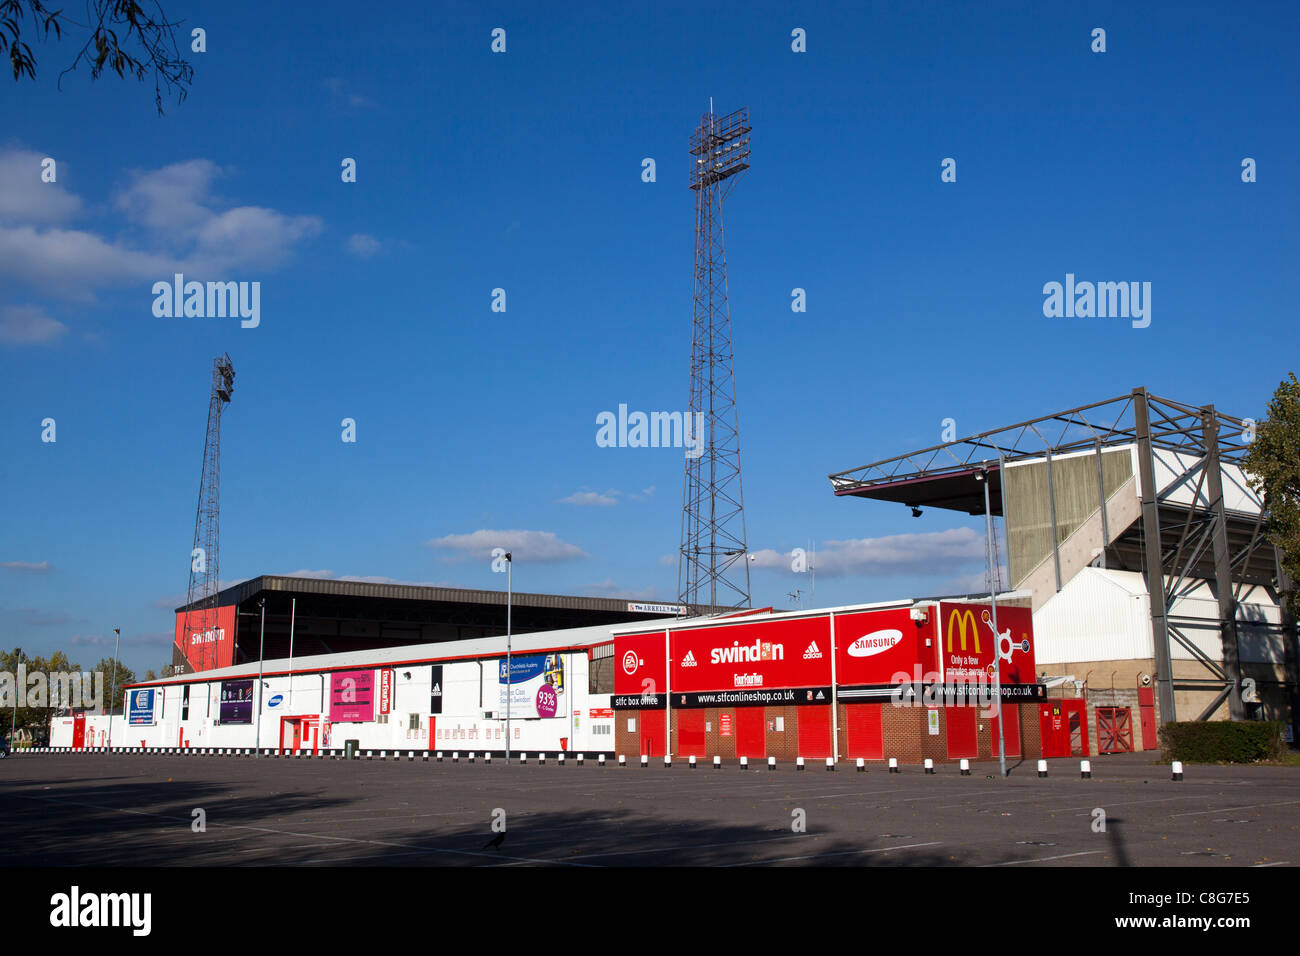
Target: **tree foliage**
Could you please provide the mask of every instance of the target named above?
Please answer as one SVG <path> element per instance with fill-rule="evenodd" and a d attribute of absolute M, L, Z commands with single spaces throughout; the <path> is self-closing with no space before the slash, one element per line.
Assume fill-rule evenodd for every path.
<path fill-rule="evenodd" d="M 1279 384 L 1268 406 L 1268 417 L 1257 424 L 1255 437 L 1243 462 L 1255 492 L 1263 494 L 1268 539 L 1280 549 L 1283 568 L 1291 580 L 1291 587 L 1285 592 L 1291 608 L 1295 611 L 1300 593 L 1300 383 L 1293 372 Z"/>
<path fill-rule="evenodd" d="M 85 0 L 85 22 L 77 21 L 62 9 L 52 9 L 46 0 L 0 0 L 0 55 L 8 55 L 15 82 L 25 77 L 35 80 L 37 64 L 30 45 L 23 39 L 34 34 L 42 41 L 62 41 L 66 36 L 73 42 L 82 41 L 75 58 L 60 74 L 60 79 L 86 62 L 92 79 L 98 79 L 106 67 L 123 79 L 129 75 L 143 82 L 151 71 L 155 86 L 155 103 L 159 114 L 163 114 L 163 91 L 176 94 L 178 102 L 184 100 L 193 77 L 193 67 L 179 53 L 174 29 L 181 23 L 170 21 L 157 0 L 146 3 L 150 10 L 135 0 Z"/>

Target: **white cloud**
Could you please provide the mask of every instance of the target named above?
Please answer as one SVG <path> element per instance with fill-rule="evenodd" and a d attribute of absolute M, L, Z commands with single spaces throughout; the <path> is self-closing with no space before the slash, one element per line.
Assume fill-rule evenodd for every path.
<path fill-rule="evenodd" d="M 902 534 L 882 537 L 828 541 L 818 547 L 815 556 L 816 574 L 829 577 L 870 574 L 930 574 L 955 573 L 972 562 L 985 560 L 985 537 L 969 527 L 938 532 Z M 753 552 L 753 566 L 790 572 L 793 552 L 783 553 L 767 549 Z"/>
<path fill-rule="evenodd" d="M 557 499 L 557 503 L 567 503 L 582 506 L 600 506 L 605 507 L 617 504 L 617 498 L 609 494 L 601 494 L 596 492 L 582 491 L 561 499 Z"/>
<path fill-rule="evenodd" d="M 112 200 L 127 224 L 117 235 L 104 230 L 62 228 L 52 224 L 65 220 L 80 208 L 80 199 L 70 195 L 61 200 L 54 193 L 40 205 L 26 200 L 2 177 L 6 168 L 26 169 L 35 153 L 0 151 L 0 276 L 74 300 L 89 301 L 101 287 L 167 280 L 177 271 L 197 280 L 229 278 L 229 270 L 252 267 L 267 271 L 282 262 L 295 246 L 320 233 L 324 225 L 317 216 L 288 214 L 253 205 L 233 207 L 213 194 L 212 185 L 224 172 L 208 159 L 196 159 L 133 174 L 131 183 Z M 39 180 L 33 192 L 41 193 Z"/>
<path fill-rule="evenodd" d="M 38 345 L 51 344 L 64 336 L 68 330 L 64 324 L 46 315 L 40 308 L 32 306 L 9 306 L 0 308 L 0 344 L 13 345 Z"/>
<path fill-rule="evenodd" d="M 65 221 L 77 215 L 82 209 L 82 201 L 57 182 L 51 183 L 43 182 L 41 164 L 45 156 L 39 152 L 24 150 L 0 151 L 0 223 L 52 224 Z"/>
<path fill-rule="evenodd" d="M 51 569 L 48 561 L 36 562 L 14 561 L 8 561 L 6 562 L 0 562 L 0 570 L 12 571 L 19 573 L 42 574 L 48 573 Z"/>
<path fill-rule="evenodd" d="M 348 242 L 349 251 L 360 258 L 369 258 L 377 254 L 381 248 L 381 242 L 372 235 L 358 233 L 349 237 Z"/>
<path fill-rule="evenodd" d="M 436 549 L 459 553 L 456 557 L 443 558 L 442 560 L 491 559 L 493 548 L 502 548 L 513 553 L 514 560 L 550 563 L 577 559 L 588 556 L 578 546 L 560 540 L 553 532 L 522 530 L 478 530 L 469 534 L 453 534 L 432 540 L 427 544 Z"/>

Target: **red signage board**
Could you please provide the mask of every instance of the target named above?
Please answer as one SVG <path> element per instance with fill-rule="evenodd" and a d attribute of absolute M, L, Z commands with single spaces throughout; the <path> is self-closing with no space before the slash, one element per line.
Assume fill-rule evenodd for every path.
<path fill-rule="evenodd" d="M 836 677 L 839 685 L 881 685 L 924 680 L 927 673 L 935 670 L 934 626 L 934 609 L 930 608 L 925 622 L 912 620 L 910 608 L 891 608 L 882 610 L 837 614 L 835 618 L 836 644 Z M 931 647 L 924 646 L 927 639 L 931 640 Z"/>
<path fill-rule="evenodd" d="M 995 638 L 990 609 L 987 604 L 945 602 L 939 604 L 939 654 L 944 681 L 950 683 L 992 680 L 995 655 L 999 660 L 1000 682 L 1014 684 L 1034 684 L 1036 680 L 1036 667 L 1031 608 L 999 606 L 997 610 L 998 634 Z"/>
<path fill-rule="evenodd" d="M 637 635 L 619 636 L 615 642 L 615 695 L 651 695 L 665 693 L 666 680 L 665 655 L 666 643 L 664 633 L 660 631 Z"/>
<path fill-rule="evenodd" d="M 789 619 L 767 618 L 724 626 L 681 629 L 672 632 L 671 693 L 758 688 L 782 688 L 829 685 L 831 673 L 829 615 Z"/>
<path fill-rule="evenodd" d="M 193 671 L 209 670 L 234 665 L 234 655 L 236 612 L 236 605 L 228 605 L 217 608 L 176 613 L 174 642 Z"/>

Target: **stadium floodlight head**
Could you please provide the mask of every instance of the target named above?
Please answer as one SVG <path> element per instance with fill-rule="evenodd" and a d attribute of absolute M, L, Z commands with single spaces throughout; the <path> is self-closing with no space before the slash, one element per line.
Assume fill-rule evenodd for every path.
<path fill-rule="evenodd" d="M 690 189 L 698 190 L 713 185 L 738 174 L 749 168 L 751 128 L 746 107 L 720 118 L 710 111 L 702 117 L 700 125 L 691 136 L 689 153 L 692 157 Z"/>
<path fill-rule="evenodd" d="M 911 511 L 912 517 L 917 518 L 921 517 L 923 513 L 921 509 L 915 506 L 911 506 Z"/>

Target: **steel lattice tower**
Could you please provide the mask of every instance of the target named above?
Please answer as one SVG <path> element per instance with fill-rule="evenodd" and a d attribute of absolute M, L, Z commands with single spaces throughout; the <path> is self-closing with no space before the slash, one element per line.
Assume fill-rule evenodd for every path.
<path fill-rule="evenodd" d="M 703 416 L 703 435 L 691 435 L 700 445 L 701 455 L 686 458 L 678 590 L 680 602 L 695 610 L 698 606 L 749 607 L 749 574 L 741 483 L 737 404 L 735 393 L 732 338 L 727 286 L 722 204 L 738 180 L 737 176 L 749 167 L 749 125 L 747 108 L 719 118 L 714 113 L 710 107 L 690 139 L 691 170 L 689 187 L 696 193 L 696 233 L 693 326 L 689 394 L 689 429 Z"/>
<path fill-rule="evenodd" d="M 207 636 L 217 628 L 217 595 L 219 587 L 220 469 L 221 416 L 225 405 L 231 401 L 235 374 L 229 354 L 214 358 L 213 364 L 204 454 L 196 516 L 196 521 L 183 634 L 183 640 L 188 641 L 196 629 L 204 635 L 201 651 L 201 665 L 204 670 L 219 666 L 217 641 Z M 197 562 L 198 550 L 202 549 L 202 563 Z"/>

